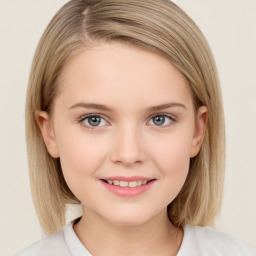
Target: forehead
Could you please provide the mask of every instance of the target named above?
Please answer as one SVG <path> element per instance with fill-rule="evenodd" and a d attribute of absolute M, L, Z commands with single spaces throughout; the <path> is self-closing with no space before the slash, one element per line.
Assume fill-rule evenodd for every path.
<path fill-rule="evenodd" d="M 150 105 L 156 105 L 165 101 L 191 101 L 191 95 L 187 81 L 178 69 L 177 69 L 166 59 L 154 53 L 123 44 L 117 43 L 99 44 L 86 49 L 68 61 L 62 72 L 60 81 L 61 91 L 60 95 L 66 102 L 86 100 L 87 101 L 99 101 L 103 104 L 117 104 L 121 105 L 125 102 L 132 106 L 138 106 L 143 103 Z"/>

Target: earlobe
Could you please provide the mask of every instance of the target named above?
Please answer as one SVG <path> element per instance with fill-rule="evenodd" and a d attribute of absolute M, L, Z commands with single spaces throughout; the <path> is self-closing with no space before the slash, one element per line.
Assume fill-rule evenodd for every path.
<path fill-rule="evenodd" d="M 48 113 L 44 111 L 40 111 L 36 110 L 34 114 L 35 119 L 39 127 L 45 144 L 50 155 L 54 158 L 58 158 L 59 156 L 58 146 L 57 145 L 55 136 L 51 121 L 50 120 Z"/>
<path fill-rule="evenodd" d="M 205 137 L 206 130 L 207 124 L 208 114 L 207 109 L 205 106 L 201 106 L 198 110 L 196 116 L 194 133 L 192 141 L 190 157 L 192 158 L 196 156 L 199 152 Z"/>

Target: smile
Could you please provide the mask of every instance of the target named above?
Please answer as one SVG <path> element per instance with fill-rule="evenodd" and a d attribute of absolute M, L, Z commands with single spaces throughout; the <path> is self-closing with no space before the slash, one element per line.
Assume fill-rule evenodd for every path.
<path fill-rule="evenodd" d="M 104 181 L 111 185 L 123 187 L 128 187 L 132 188 L 141 186 L 146 184 L 150 181 L 146 180 L 132 181 L 115 180 L 106 180 Z"/>
<path fill-rule="evenodd" d="M 132 197 L 137 196 L 149 190 L 153 185 L 156 181 L 156 179 L 145 178 L 141 177 L 128 177 L 130 178 L 124 177 L 108 177 L 110 178 L 101 179 L 101 181 L 105 188 L 112 193 L 113 193 L 118 196 L 125 197 Z"/>

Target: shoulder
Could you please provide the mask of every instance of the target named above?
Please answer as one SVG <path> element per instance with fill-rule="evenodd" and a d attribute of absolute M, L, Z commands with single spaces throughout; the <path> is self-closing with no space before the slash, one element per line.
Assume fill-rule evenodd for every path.
<path fill-rule="evenodd" d="M 248 245 L 242 241 L 229 235 L 215 230 L 211 228 L 206 228 L 194 226 L 186 225 L 184 231 L 184 240 L 181 248 L 184 252 L 190 248 L 195 253 L 191 255 L 218 256 L 223 256 L 221 255 L 230 256 L 256 256 L 256 248 L 252 247 Z M 186 255 L 182 253 L 177 255 L 181 256 Z"/>
<path fill-rule="evenodd" d="M 58 256 L 70 256 L 69 250 L 65 242 L 64 235 L 63 231 L 62 231 L 55 234 L 45 238 L 31 245 L 27 248 L 15 255 L 16 256 L 53 256 L 51 255 Z"/>

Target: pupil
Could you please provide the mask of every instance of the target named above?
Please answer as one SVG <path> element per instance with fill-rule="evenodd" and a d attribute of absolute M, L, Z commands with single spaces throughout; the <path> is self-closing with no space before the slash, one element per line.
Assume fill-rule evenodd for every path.
<path fill-rule="evenodd" d="M 88 121 L 91 126 L 98 126 L 99 125 L 101 120 L 100 117 L 94 116 L 93 117 L 89 117 Z"/>
<path fill-rule="evenodd" d="M 163 116 L 157 116 L 155 117 L 154 117 L 153 121 L 155 125 L 159 126 L 164 124 L 165 120 L 165 117 Z"/>

